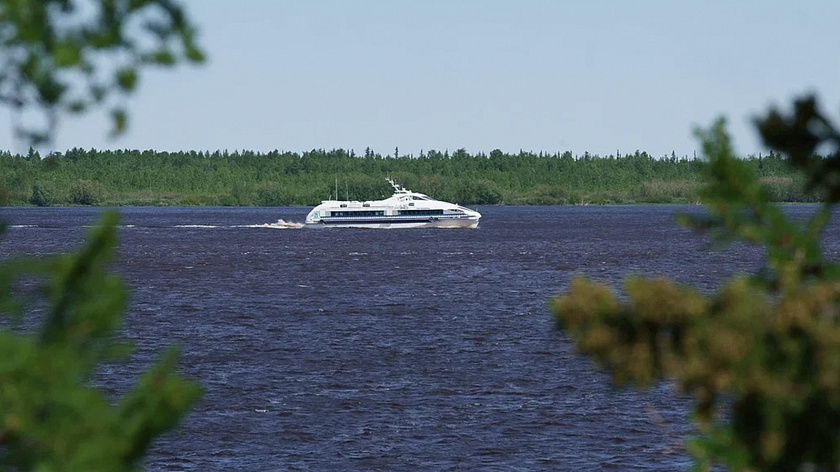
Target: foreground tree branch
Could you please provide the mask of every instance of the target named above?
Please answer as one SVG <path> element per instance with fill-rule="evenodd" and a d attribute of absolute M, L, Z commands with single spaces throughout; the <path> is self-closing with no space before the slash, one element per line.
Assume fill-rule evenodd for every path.
<path fill-rule="evenodd" d="M 180 62 L 201 63 L 204 57 L 195 40 L 195 29 L 176 0 L 0 0 L 0 104 L 12 108 L 19 118 L 14 130 L 16 135 L 32 146 L 49 142 L 53 137 L 60 114 L 78 114 L 97 107 L 105 107 L 111 115 L 113 135 L 123 132 L 127 124 L 127 113 L 123 99 L 135 91 L 142 69 L 151 66 L 171 67 Z M 20 118 L 25 112 L 31 112 L 28 120 Z M 32 113 L 40 118 L 33 123 Z"/>
<path fill-rule="evenodd" d="M 737 471 L 837 470 L 840 465 L 840 266 L 825 260 L 820 247 L 820 236 L 836 203 L 840 200 L 840 137 L 832 124 L 818 110 L 814 98 L 799 99 L 789 117 L 775 110 L 757 124 L 766 143 L 787 156 L 791 164 L 805 173 L 810 190 L 819 193 L 824 202 L 804 226 L 789 222 L 780 208 L 770 203 L 766 191 L 751 170 L 733 155 L 722 120 L 699 134 L 707 160 L 707 184 L 702 197 L 709 213 L 700 217 L 680 217 L 683 224 L 710 234 L 722 244 L 737 239 L 766 248 L 766 266 L 755 275 L 733 277 L 717 293 L 707 296 L 664 279 L 630 278 L 625 285 L 627 302 L 620 302 L 607 286 L 581 278 L 573 280 L 570 290 L 552 301 L 557 326 L 571 336 L 579 350 L 611 373 L 616 386 L 634 385 L 643 388 L 662 380 L 672 381 L 695 401 L 694 417 L 700 434 L 687 442 L 698 470 L 707 470 L 716 463 Z M 828 158 L 814 157 L 820 146 L 831 151 Z"/>
<path fill-rule="evenodd" d="M 17 319 L 38 317 L 31 306 L 43 296 L 48 306 L 39 327 L 26 334 L 13 328 L 0 329 L 0 470 L 77 471 L 135 471 L 154 439 L 175 427 L 199 397 L 201 388 L 176 373 L 176 352 L 169 352 L 120 399 L 114 400 L 92 385 L 94 372 L 101 363 L 125 359 L 130 349 L 114 339 L 126 305 L 127 293 L 120 279 L 106 271 L 116 243 L 116 214 L 109 212 L 92 232 L 86 245 L 77 253 L 42 259 L 14 259 L 0 262 L 0 314 Z M 21 278 L 39 280 L 35 298 L 21 299 L 14 289 Z"/>

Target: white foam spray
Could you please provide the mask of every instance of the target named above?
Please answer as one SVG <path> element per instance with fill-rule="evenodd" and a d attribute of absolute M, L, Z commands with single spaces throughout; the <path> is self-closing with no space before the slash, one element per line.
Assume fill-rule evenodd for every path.
<path fill-rule="evenodd" d="M 250 225 L 246 225 L 243 227 L 254 228 L 259 228 L 282 229 L 300 229 L 306 226 L 302 223 L 292 222 L 287 222 L 280 218 L 277 222 L 273 223 Z"/>

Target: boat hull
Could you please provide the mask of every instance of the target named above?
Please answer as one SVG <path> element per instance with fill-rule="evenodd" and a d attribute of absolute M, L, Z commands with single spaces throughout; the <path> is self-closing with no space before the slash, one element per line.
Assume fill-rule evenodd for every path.
<path fill-rule="evenodd" d="M 348 218 L 324 218 L 317 222 L 307 222 L 306 227 L 325 228 L 363 228 L 368 229 L 433 228 L 454 228 L 473 229 L 477 227 L 479 222 L 478 219 L 468 218 L 463 218 L 417 219 L 404 219 L 386 218 L 374 220 L 355 220 Z"/>

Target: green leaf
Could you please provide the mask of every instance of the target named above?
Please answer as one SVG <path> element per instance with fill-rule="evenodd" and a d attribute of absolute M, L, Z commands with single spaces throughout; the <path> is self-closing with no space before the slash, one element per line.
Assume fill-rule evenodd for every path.
<path fill-rule="evenodd" d="M 123 91 L 130 92 L 134 90 L 136 86 L 137 82 L 137 74 L 136 69 L 132 68 L 124 68 L 117 71 L 117 82 L 119 86 Z"/>
<path fill-rule="evenodd" d="M 87 102 L 80 100 L 76 100 L 69 103 L 66 109 L 72 113 L 83 113 L 87 108 Z"/>
<path fill-rule="evenodd" d="M 126 128 L 127 124 L 127 114 L 125 110 L 121 108 L 116 108 L 111 111 L 112 122 L 113 124 L 112 135 L 118 135 L 124 132 Z"/>
<path fill-rule="evenodd" d="M 53 52 L 53 61 L 56 67 L 62 68 L 76 66 L 81 62 L 81 47 L 76 42 L 70 41 L 65 41 L 58 45 Z"/>
<path fill-rule="evenodd" d="M 150 63 L 156 64 L 164 66 L 171 66 L 175 64 L 176 60 L 174 56 L 171 51 L 165 49 L 161 49 L 146 56 L 145 62 Z"/>
<path fill-rule="evenodd" d="M 186 56 L 191 62 L 196 63 L 203 63 L 206 59 L 205 55 L 202 51 L 192 44 L 188 44 L 186 48 Z"/>

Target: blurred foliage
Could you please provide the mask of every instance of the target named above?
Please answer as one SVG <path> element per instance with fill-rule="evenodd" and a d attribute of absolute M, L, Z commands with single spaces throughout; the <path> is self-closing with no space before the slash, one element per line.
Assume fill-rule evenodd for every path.
<path fill-rule="evenodd" d="M 46 258 L 7 259 L 0 263 L 0 313 L 6 316 L 0 333 L 0 470 L 32 471 L 132 471 L 137 469 L 152 440 L 174 427 L 200 395 L 197 385 L 180 377 L 175 370 L 176 353 L 171 351 L 139 379 L 132 390 L 115 400 L 93 385 L 102 378 L 96 372 L 101 363 L 126 359 L 129 347 L 114 341 L 127 300 L 127 292 L 118 277 L 107 273 L 106 267 L 113 256 L 116 239 L 116 214 L 107 212 L 99 226 L 92 231 L 86 244 L 77 253 Z"/>
<path fill-rule="evenodd" d="M 625 283 L 626 297 L 619 300 L 607 286 L 580 277 L 574 280 L 568 292 L 552 301 L 557 325 L 572 337 L 579 351 L 610 372 L 616 386 L 647 387 L 659 380 L 670 380 L 694 400 L 698 436 L 687 442 L 698 471 L 721 465 L 735 471 L 836 471 L 840 466 L 840 266 L 825 260 L 820 247 L 820 237 L 840 196 L 840 133 L 818 110 L 813 98 L 798 99 L 790 116 L 774 110 L 756 124 L 766 144 L 782 153 L 803 174 L 809 190 L 817 193 L 823 202 L 812 218 L 803 225 L 790 222 L 779 207 L 769 202 L 770 191 L 744 161 L 734 158 L 723 120 L 699 134 L 708 163 L 702 199 L 709 212 L 701 217 L 681 217 L 682 223 L 714 237 L 720 244 L 738 240 L 766 247 L 766 265 L 755 275 L 734 276 L 716 294 L 706 295 L 664 279 L 633 277 Z M 828 157 L 815 157 L 817 150 L 828 151 Z"/>
<path fill-rule="evenodd" d="M 149 66 L 169 67 L 184 61 L 198 63 L 203 61 L 203 54 L 195 43 L 195 30 L 182 9 L 174 0 L 0 0 L 0 103 L 16 111 L 19 121 L 15 126 L 15 134 L 34 146 L 51 140 L 60 113 L 82 113 L 98 105 L 109 109 L 115 135 L 126 128 L 127 113 L 123 104 L 124 98 L 135 90 L 142 68 Z M 42 124 L 22 123 L 33 119 L 21 116 L 28 110 L 36 110 Z"/>
<path fill-rule="evenodd" d="M 117 214 L 107 213 L 84 247 L 74 254 L 40 258 L 11 258 L 0 261 L 0 357 L 0 470 L 27 471 L 138 471 L 142 459 L 154 439 L 173 428 L 200 395 L 200 387 L 176 374 L 176 351 L 167 352 L 157 364 L 139 378 L 135 386 L 119 399 L 95 386 L 101 379 L 101 365 L 126 359 L 130 347 L 114 340 L 127 302 L 127 292 L 118 277 L 108 274 L 106 267 L 114 255 Z M 194 31 L 180 7 L 173 0 L 0 0 L 0 103 L 13 109 L 18 120 L 14 132 L 32 146 L 51 140 L 60 113 L 81 113 L 94 106 L 109 107 L 115 134 L 124 131 L 127 115 L 119 101 L 135 89 L 141 67 L 152 65 L 170 66 L 180 61 L 202 62 L 202 54 L 194 43 Z M 47 180 L 30 185 L 29 203 L 41 206 L 70 201 L 79 204 L 99 204 L 105 193 L 102 183 L 80 178 L 63 188 Z M 60 165 L 54 155 L 43 158 L 31 147 L 22 162 L 56 171 Z M 0 183 L 0 204 L 4 203 L 12 186 L 21 186 L 20 175 Z M 31 124 L 31 113 L 42 114 L 43 124 Z M 5 228 L 0 221 L 0 236 Z"/>

